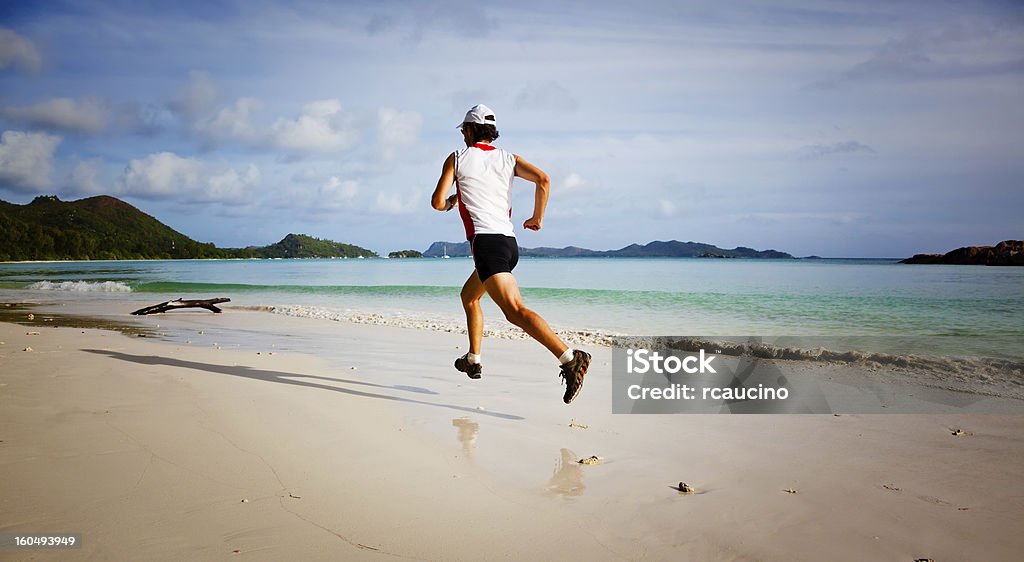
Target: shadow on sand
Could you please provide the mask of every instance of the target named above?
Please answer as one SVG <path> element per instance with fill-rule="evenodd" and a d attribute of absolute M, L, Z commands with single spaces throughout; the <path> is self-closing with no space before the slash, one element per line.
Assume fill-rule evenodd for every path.
<path fill-rule="evenodd" d="M 526 419 L 517 415 L 486 411 L 460 405 L 440 403 L 375 393 L 296 379 L 312 379 L 352 385 L 357 385 L 424 394 L 436 395 L 436 392 L 424 388 L 400 385 L 390 386 L 362 381 L 258 369 L 240 365 L 222 365 L 189 361 L 152 355 L 144 356 L 127 354 L 110 350 L 82 349 L 86 352 L 107 356 L 124 361 L 147 365 L 162 365 L 203 371 L 252 379 L 333 391 L 361 397 L 417 404 L 451 409 L 459 411 L 511 420 L 521 420 Z"/>

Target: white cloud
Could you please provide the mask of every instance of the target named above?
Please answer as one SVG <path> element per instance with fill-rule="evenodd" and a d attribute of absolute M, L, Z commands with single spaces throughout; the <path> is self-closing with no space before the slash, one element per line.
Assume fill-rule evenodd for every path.
<path fill-rule="evenodd" d="M 562 192 L 567 192 L 579 189 L 585 187 L 587 184 L 586 180 L 579 174 L 575 172 L 572 172 L 565 177 L 560 186 Z"/>
<path fill-rule="evenodd" d="M 61 137 L 37 132 L 5 131 L 0 139 L 0 185 L 17 191 L 33 191 L 47 188 L 50 184 L 49 177 L 52 169 L 54 152 L 61 141 Z"/>
<path fill-rule="evenodd" d="M 173 128 L 177 120 L 173 112 L 165 106 L 148 103 L 132 102 L 117 102 L 110 106 L 110 118 L 107 125 L 117 133 L 124 132 L 153 137 L 169 129 Z"/>
<path fill-rule="evenodd" d="M 333 175 L 324 181 L 308 175 L 296 184 L 267 194 L 264 205 L 278 210 L 286 209 L 316 220 L 324 220 L 326 214 L 333 220 L 335 213 L 353 210 L 361 189 L 358 182 Z M 296 176 L 305 176 L 301 170 Z M 303 171 L 313 171 L 309 167 Z"/>
<path fill-rule="evenodd" d="M 295 172 L 292 176 L 292 180 L 299 183 L 308 183 L 315 182 L 319 177 L 319 176 L 315 168 L 307 167 Z"/>
<path fill-rule="evenodd" d="M 21 69 L 31 72 L 35 72 L 39 70 L 42 64 L 42 57 L 32 42 L 27 38 L 7 28 L 0 28 L 0 71 L 12 65 L 18 65 Z"/>
<path fill-rule="evenodd" d="M 318 191 L 318 197 L 315 202 L 315 206 L 329 210 L 336 210 L 348 207 L 359 193 L 359 187 L 357 182 L 350 180 L 343 180 L 336 176 L 332 176 Z"/>
<path fill-rule="evenodd" d="M 377 113 L 378 137 L 381 151 L 385 159 L 392 159 L 397 155 L 400 149 L 416 143 L 423 121 L 422 115 L 414 111 L 402 111 L 390 108 L 380 108 Z"/>
<path fill-rule="evenodd" d="M 105 102 L 97 98 L 90 98 L 82 100 L 77 100 L 69 98 L 54 98 L 26 107 L 9 107 L 4 112 L 8 119 L 33 127 L 80 133 L 96 133 L 105 128 L 110 115 L 110 111 Z"/>
<path fill-rule="evenodd" d="M 394 215 L 404 215 L 416 212 L 425 206 L 426 197 L 419 193 L 412 192 L 406 196 L 400 195 L 402 194 L 378 192 L 372 210 L 383 214 Z"/>
<path fill-rule="evenodd" d="M 258 149 L 270 149 L 305 154 L 327 154 L 342 151 L 354 145 L 359 136 L 359 130 L 352 115 L 343 111 L 341 101 L 334 99 L 315 101 L 306 105 L 296 118 L 278 118 L 270 127 L 254 122 L 254 115 L 264 105 L 259 99 L 248 97 L 237 99 L 234 104 L 224 108 L 211 117 L 194 123 L 192 130 L 209 144 L 220 145 L 232 142 Z"/>
<path fill-rule="evenodd" d="M 195 120 L 212 108 L 217 98 L 218 90 L 208 73 L 200 71 L 192 71 L 186 81 L 171 97 L 168 102 L 168 107 L 189 121 Z"/>
<path fill-rule="evenodd" d="M 150 155 L 140 160 L 132 160 L 118 181 L 119 191 L 124 194 L 147 198 L 176 198 L 194 202 L 244 202 L 252 188 L 259 184 L 261 177 L 259 169 L 250 163 L 241 173 L 233 168 L 217 169 L 209 164 L 194 158 L 185 158 L 170 152 L 163 152 Z"/>
<path fill-rule="evenodd" d="M 208 141 L 217 144 L 232 140 L 248 144 L 258 144 L 260 140 L 260 135 L 252 125 L 250 117 L 254 110 L 258 110 L 262 104 L 254 98 L 240 98 L 231 106 L 224 108 L 211 118 L 196 125 L 195 129 Z"/>
<path fill-rule="evenodd" d="M 249 164 L 241 174 L 233 168 L 229 168 L 218 173 L 214 173 L 208 177 L 196 192 L 197 200 L 213 202 L 239 202 L 244 200 L 250 188 L 259 184 L 261 179 L 261 172 L 255 165 Z"/>
<path fill-rule="evenodd" d="M 337 98 L 312 102 L 306 105 L 300 115 L 294 119 L 278 119 L 271 128 L 269 141 L 272 146 L 286 150 L 300 152 L 327 153 L 339 151 L 352 147 L 359 135 L 351 116 L 342 111 L 341 103 Z"/>
<path fill-rule="evenodd" d="M 667 219 L 676 218 L 679 214 L 679 209 L 673 202 L 665 199 L 660 199 L 653 215 L 659 218 Z"/>
<path fill-rule="evenodd" d="M 77 194 L 94 195 L 106 193 L 109 190 L 101 184 L 100 178 L 104 164 L 101 159 L 91 159 L 79 162 L 71 172 L 70 190 Z"/>
<path fill-rule="evenodd" d="M 191 158 L 183 158 L 171 152 L 162 152 L 150 155 L 140 160 L 132 160 L 122 175 L 119 181 L 124 193 L 144 197 L 171 197 L 190 187 L 198 185 L 201 177 L 201 162 Z"/>

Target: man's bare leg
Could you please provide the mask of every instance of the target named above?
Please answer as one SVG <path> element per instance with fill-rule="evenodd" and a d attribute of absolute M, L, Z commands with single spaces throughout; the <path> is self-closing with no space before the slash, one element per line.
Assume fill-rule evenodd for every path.
<path fill-rule="evenodd" d="M 512 274 L 507 272 L 502 272 L 493 275 L 483 282 L 483 286 L 487 293 L 503 312 L 508 321 L 519 327 L 549 350 L 556 357 L 562 356 L 569 348 L 551 329 L 545 320 L 539 315 L 525 306 L 516 280 Z M 482 326 L 482 312 L 480 317 Z"/>
<path fill-rule="evenodd" d="M 482 346 L 483 316 L 480 300 L 485 293 L 484 286 L 475 269 L 463 286 L 461 293 L 461 299 L 466 315 L 469 340 L 469 353 L 480 355 Z"/>

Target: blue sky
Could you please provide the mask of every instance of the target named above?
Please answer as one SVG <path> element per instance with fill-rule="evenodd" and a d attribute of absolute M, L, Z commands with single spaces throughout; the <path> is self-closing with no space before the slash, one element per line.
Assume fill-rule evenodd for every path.
<path fill-rule="evenodd" d="M 43 193 L 70 200 L 102 193 L 121 197 L 191 237 L 225 246 L 272 243 L 292 231 L 353 243 L 383 252 L 463 238 L 457 215 L 433 212 L 428 201 L 444 158 L 462 142 L 455 127 L 471 104 L 486 103 L 497 112 L 502 146 L 541 166 L 554 180 L 543 231 L 520 233 L 520 245 L 616 248 L 635 242 L 675 239 L 829 256 L 903 256 L 1024 237 L 1024 108 L 1024 8 L 1014 2 L 595 2 L 564 3 L 398 2 L 4 2 L 0 11 L 0 199 L 22 204 Z M 519 225 L 532 212 L 532 185 L 517 182 L 513 202 Z"/>

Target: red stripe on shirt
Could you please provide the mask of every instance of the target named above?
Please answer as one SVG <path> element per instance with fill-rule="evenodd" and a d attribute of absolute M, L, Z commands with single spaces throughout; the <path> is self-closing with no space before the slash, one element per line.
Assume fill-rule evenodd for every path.
<path fill-rule="evenodd" d="M 475 232 L 473 222 L 465 205 L 462 203 L 461 192 L 457 180 L 456 183 L 456 192 L 460 217 L 462 219 L 467 238 L 467 240 L 473 240 Z"/>

